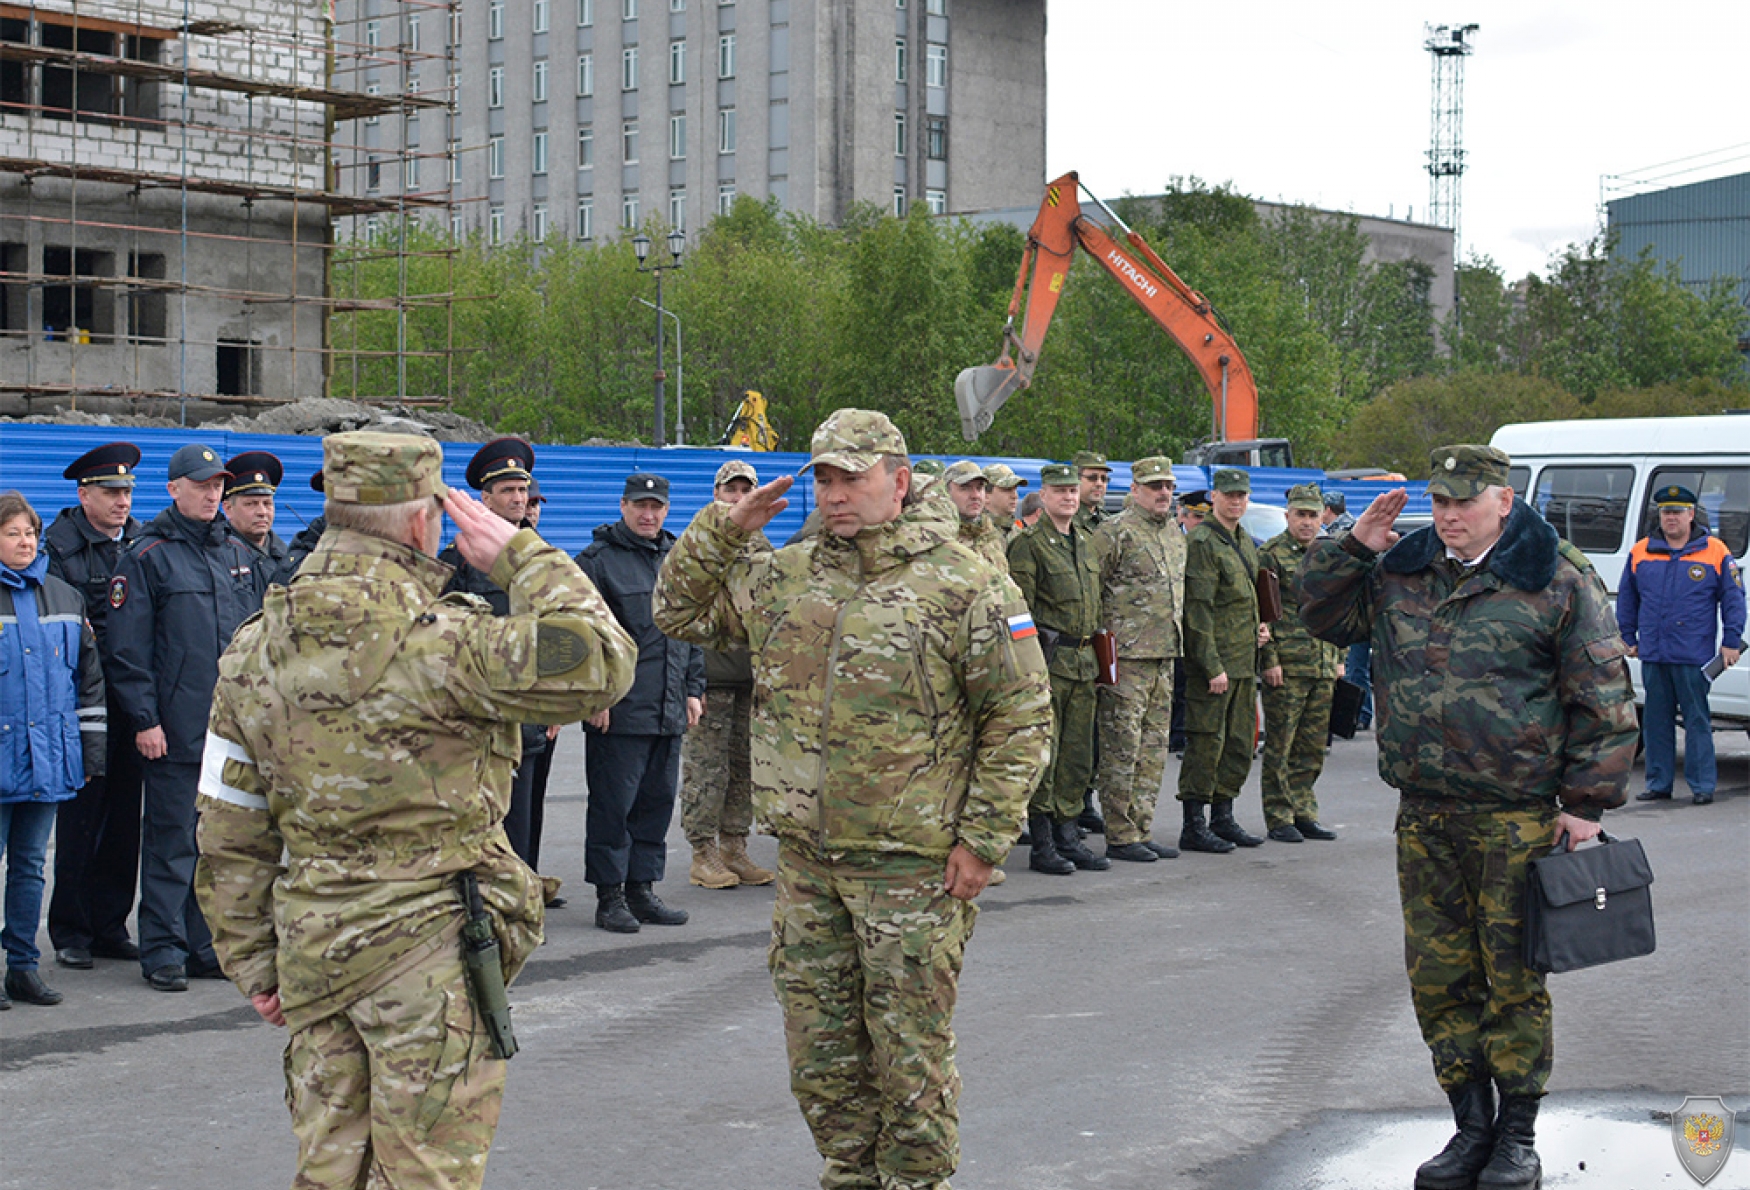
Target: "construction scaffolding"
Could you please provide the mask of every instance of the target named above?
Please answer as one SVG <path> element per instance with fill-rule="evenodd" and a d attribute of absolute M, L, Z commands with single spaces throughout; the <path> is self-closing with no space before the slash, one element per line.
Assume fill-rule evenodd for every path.
<path fill-rule="evenodd" d="M 459 75 L 453 47 L 460 0 L 369 0 L 337 19 L 327 0 L 42 0 L 0 3 L 0 409 L 17 413 L 126 404 L 130 411 L 189 413 L 190 403 L 261 404 L 327 395 L 338 373 L 352 392 L 400 402 L 442 403 L 450 393 L 455 92 Z M 435 148 L 421 148 L 420 119 L 440 125 Z M 408 320 L 419 313 L 424 331 L 417 347 L 409 342 Z M 377 192 L 384 169 L 397 170 L 390 194 Z"/>

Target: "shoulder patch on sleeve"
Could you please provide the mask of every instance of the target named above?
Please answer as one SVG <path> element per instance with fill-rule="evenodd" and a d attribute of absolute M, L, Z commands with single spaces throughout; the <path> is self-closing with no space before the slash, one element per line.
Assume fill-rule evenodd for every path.
<path fill-rule="evenodd" d="M 111 609 L 119 609 L 125 604 L 128 592 L 128 582 L 126 576 L 118 575 L 112 578 L 108 590 L 108 601 Z"/>
<path fill-rule="evenodd" d="M 574 630 L 561 624 L 542 622 L 537 627 L 536 659 L 538 675 L 544 677 L 567 673 L 585 662 L 588 656 L 588 648 L 582 635 Z"/>

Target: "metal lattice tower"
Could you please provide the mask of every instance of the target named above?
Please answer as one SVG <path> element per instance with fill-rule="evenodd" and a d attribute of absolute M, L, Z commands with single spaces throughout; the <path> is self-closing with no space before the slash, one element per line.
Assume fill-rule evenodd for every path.
<path fill-rule="evenodd" d="M 1462 26 L 1426 26 L 1425 49 L 1431 54 L 1433 63 L 1430 148 L 1427 152 L 1427 171 L 1430 176 L 1430 222 L 1453 230 L 1455 259 L 1460 253 L 1461 183 L 1466 161 L 1463 145 L 1463 61 L 1472 53 L 1471 36 L 1480 28 L 1476 23 Z"/>

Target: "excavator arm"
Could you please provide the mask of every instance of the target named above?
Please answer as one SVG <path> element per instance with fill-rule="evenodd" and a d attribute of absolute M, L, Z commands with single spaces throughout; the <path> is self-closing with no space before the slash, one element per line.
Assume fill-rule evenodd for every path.
<path fill-rule="evenodd" d="M 1078 174 L 1071 172 L 1050 183 L 1028 239 L 1003 333 L 1002 353 L 994 365 L 965 368 L 956 379 L 955 394 L 965 438 L 970 442 L 991 425 L 995 414 L 1009 398 L 1030 385 L 1044 339 L 1059 299 L 1077 245 L 1111 274 L 1194 363 L 1214 402 L 1217 440 L 1252 439 L 1258 435 L 1258 394 L 1250 369 L 1236 342 L 1218 321 L 1208 300 L 1185 284 L 1145 242 L 1101 202 L 1100 207 L 1123 234 L 1122 243 L 1081 213 Z"/>

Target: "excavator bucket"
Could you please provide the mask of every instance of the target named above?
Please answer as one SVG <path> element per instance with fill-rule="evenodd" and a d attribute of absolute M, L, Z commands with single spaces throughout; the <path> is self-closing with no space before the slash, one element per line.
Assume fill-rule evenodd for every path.
<path fill-rule="evenodd" d="M 1023 378 L 1013 366 L 977 366 L 962 370 L 956 378 L 954 390 L 965 439 L 971 442 L 991 426 L 995 414 L 1007 400 L 1025 386 Z"/>

